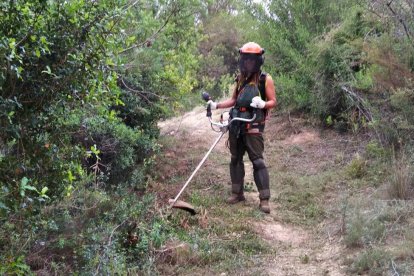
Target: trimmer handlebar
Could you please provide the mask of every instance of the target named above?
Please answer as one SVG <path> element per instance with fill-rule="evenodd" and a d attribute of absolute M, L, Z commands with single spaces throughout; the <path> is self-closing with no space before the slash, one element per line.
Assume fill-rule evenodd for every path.
<path fill-rule="evenodd" d="M 212 126 L 216 126 L 220 128 L 220 131 L 224 131 L 223 132 L 227 131 L 227 127 L 233 122 L 237 121 L 244 122 L 248 122 L 246 123 L 253 122 L 256 118 L 256 110 L 255 108 L 253 114 L 252 118 L 248 119 L 238 117 L 232 118 L 233 119 L 227 121 L 223 121 L 223 114 L 229 111 L 222 112 L 221 116 L 221 120 L 218 122 L 213 121 L 212 118 L 211 106 L 207 104 L 207 116 Z M 210 96 L 207 92 L 203 92 L 202 95 L 203 100 L 207 102 L 212 99 L 211 98 Z"/>
<path fill-rule="evenodd" d="M 256 118 L 256 113 L 254 113 L 252 117 L 253 118 L 248 119 L 237 117 L 230 119 L 232 120 L 226 121 L 222 121 L 216 122 L 212 120 L 211 116 L 207 116 L 209 117 L 209 120 L 212 126 L 216 126 L 220 128 L 221 129 L 223 128 L 227 128 L 231 123 L 236 121 L 245 122 L 250 123 L 248 122 L 253 122 Z"/>

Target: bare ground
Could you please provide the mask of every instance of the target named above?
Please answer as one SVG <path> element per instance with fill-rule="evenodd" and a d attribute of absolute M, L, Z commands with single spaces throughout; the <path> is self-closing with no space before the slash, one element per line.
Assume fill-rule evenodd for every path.
<path fill-rule="evenodd" d="M 290 175 L 294 178 L 318 176 L 351 158 L 353 153 L 360 143 L 348 137 L 340 135 L 333 131 L 326 130 L 322 131 L 300 116 L 273 115 L 267 124 L 265 132 L 265 156 L 272 182 L 271 187 L 272 193 L 271 214 L 263 217 L 251 217 L 248 222 L 254 230 L 276 253 L 266 259 L 265 264 L 259 270 L 261 275 L 346 275 L 343 258 L 346 251 L 341 241 L 341 223 L 339 214 L 321 216 L 319 221 L 310 224 L 292 223 L 287 217 L 285 208 L 281 200 L 286 183 L 277 179 Z M 204 110 L 200 107 L 178 118 L 174 118 L 160 123 L 161 135 L 178 137 L 184 142 L 186 147 L 192 147 L 207 150 L 219 134 L 212 131 Z M 227 186 L 229 182 L 229 176 L 227 171 L 229 155 L 225 136 L 214 149 L 212 160 L 207 161 L 205 167 L 217 176 L 219 182 Z M 330 212 L 334 213 L 338 211 L 337 205 L 339 201 L 336 189 L 341 187 L 340 181 L 327 179 L 326 188 L 317 200 Z M 247 199 L 242 208 L 257 208 L 259 201 L 257 192 L 254 187 L 247 194 Z M 245 162 L 246 170 L 246 183 L 253 183 L 251 162 Z M 212 118 L 219 118 L 217 110 Z"/>

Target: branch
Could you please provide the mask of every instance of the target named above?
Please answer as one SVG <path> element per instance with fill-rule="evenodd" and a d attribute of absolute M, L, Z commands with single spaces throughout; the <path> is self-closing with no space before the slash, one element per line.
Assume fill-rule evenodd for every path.
<path fill-rule="evenodd" d="M 383 16 L 374 10 L 376 9 L 370 5 L 370 7 L 369 5 L 366 9 L 367 11 L 372 13 L 381 19 L 383 19 Z M 359 4 L 361 3 L 356 4 L 358 5 L 362 8 L 365 8 L 365 5 Z"/>
<path fill-rule="evenodd" d="M 159 29 L 143 42 L 141 43 L 136 44 L 119 52 L 118 54 L 122 54 L 138 47 L 141 47 L 148 43 L 149 43 L 155 39 L 158 35 L 165 27 L 167 25 L 171 18 L 178 10 L 175 9 L 174 8 L 168 16 L 164 23 Z"/>
<path fill-rule="evenodd" d="M 127 85 L 122 77 L 120 77 L 120 79 L 125 88 L 132 92 L 136 93 L 150 103 L 152 102 L 144 95 L 145 94 L 143 93 L 152 95 L 161 99 L 162 97 L 154 93 L 150 92 L 140 91 L 132 88 Z"/>
<path fill-rule="evenodd" d="M 366 121 L 372 121 L 372 115 L 369 110 L 365 107 L 364 102 L 365 102 L 363 98 L 362 98 L 354 92 L 349 89 L 345 86 L 341 86 L 342 91 L 346 93 L 346 96 L 356 103 L 356 107 L 360 113 L 361 114 L 368 120 Z"/>
<path fill-rule="evenodd" d="M 124 221 L 115 227 L 112 231 L 110 236 L 108 240 L 107 246 L 110 246 L 111 244 L 112 238 L 116 230 L 125 223 L 128 219 L 125 219 Z"/>
<path fill-rule="evenodd" d="M 410 32 L 407 26 L 404 21 L 394 10 L 391 6 L 391 5 L 393 1 L 394 0 L 392 0 L 386 4 L 386 5 L 393 15 L 397 18 L 398 18 L 398 20 L 403 26 L 405 32 L 408 38 L 411 40 L 411 37 Z"/>

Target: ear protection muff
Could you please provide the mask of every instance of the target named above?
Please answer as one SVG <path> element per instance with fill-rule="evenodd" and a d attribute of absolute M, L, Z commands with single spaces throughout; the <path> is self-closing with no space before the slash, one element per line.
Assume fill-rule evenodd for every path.
<path fill-rule="evenodd" d="M 262 55 L 264 54 L 261 55 L 260 56 L 259 61 L 261 67 L 263 65 L 265 57 Z M 264 49 L 263 52 L 264 53 Z"/>

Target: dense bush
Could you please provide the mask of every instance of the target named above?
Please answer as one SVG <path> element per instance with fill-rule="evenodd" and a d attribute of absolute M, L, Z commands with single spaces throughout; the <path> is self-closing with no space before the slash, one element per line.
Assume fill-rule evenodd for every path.
<path fill-rule="evenodd" d="M 73 112 L 79 114 L 78 123 L 81 116 L 85 117 L 98 115 L 108 121 L 117 119 L 109 112 L 108 105 L 120 103 L 119 96 L 120 92 L 116 85 L 116 79 L 109 69 L 111 50 L 118 43 L 109 31 L 118 29 L 111 18 L 124 15 L 119 9 L 123 2 L 110 1 L 97 3 L 78 1 L 55 3 L 32 1 L 14 1 L 2 4 L 2 38 L 1 48 L 6 59 L 2 59 L 1 90 L 0 98 L 2 107 L 1 124 L 3 130 L 1 134 L 2 151 L 8 153 L 2 160 L 0 169 L 1 173 L 0 182 L 7 191 L 4 197 L 9 202 L 21 200 L 18 194 L 18 183 L 25 177 L 31 180 L 32 185 L 38 189 L 48 186 L 52 196 L 59 197 L 66 188 L 62 185 L 68 178 L 68 174 L 74 174 L 73 170 L 80 162 L 87 149 L 71 140 L 74 129 L 73 122 L 65 122 Z"/>
<path fill-rule="evenodd" d="M 0 246 L 2 269 L 0 273 L 26 273 L 29 269 L 25 262 L 34 270 L 46 268 L 32 260 L 30 255 L 25 259 L 28 252 L 35 252 L 40 243 L 47 243 L 60 254 L 80 258 L 84 253 L 64 253 L 67 247 L 78 250 L 81 245 L 97 247 L 95 254 L 101 254 L 98 249 L 101 245 L 92 241 L 73 236 L 72 230 L 95 232 L 101 231 L 95 226 L 108 219 L 90 216 L 92 222 L 73 226 L 87 214 L 82 208 L 95 204 L 93 210 L 112 201 L 110 209 L 119 213 L 113 215 L 134 220 L 133 210 L 123 212 L 114 204 L 123 202 L 109 199 L 120 186 L 132 191 L 144 188 L 146 169 L 157 146 L 156 112 L 151 115 L 141 110 L 157 110 L 154 104 L 143 101 L 140 96 L 132 97 L 119 82 L 119 72 L 114 71 L 120 60 L 117 55 L 120 50 L 132 43 L 133 39 L 126 40 L 124 29 L 134 20 L 129 1 L 2 1 L 0 15 L 0 54 L 0 128 Z M 75 269 L 81 269 L 88 256 L 70 265 Z M 61 238 L 58 243 L 54 236 L 71 235 Z M 55 270 L 59 272 L 59 262 L 55 260 Z M 104 187 L 109 193 L 99 192 Z M 75 209 L 63 207 L 72 204 Z M 141 100 L 139 107 L 133 105 Z M 104 227 L 111 228 L 112 223 Z"/>

